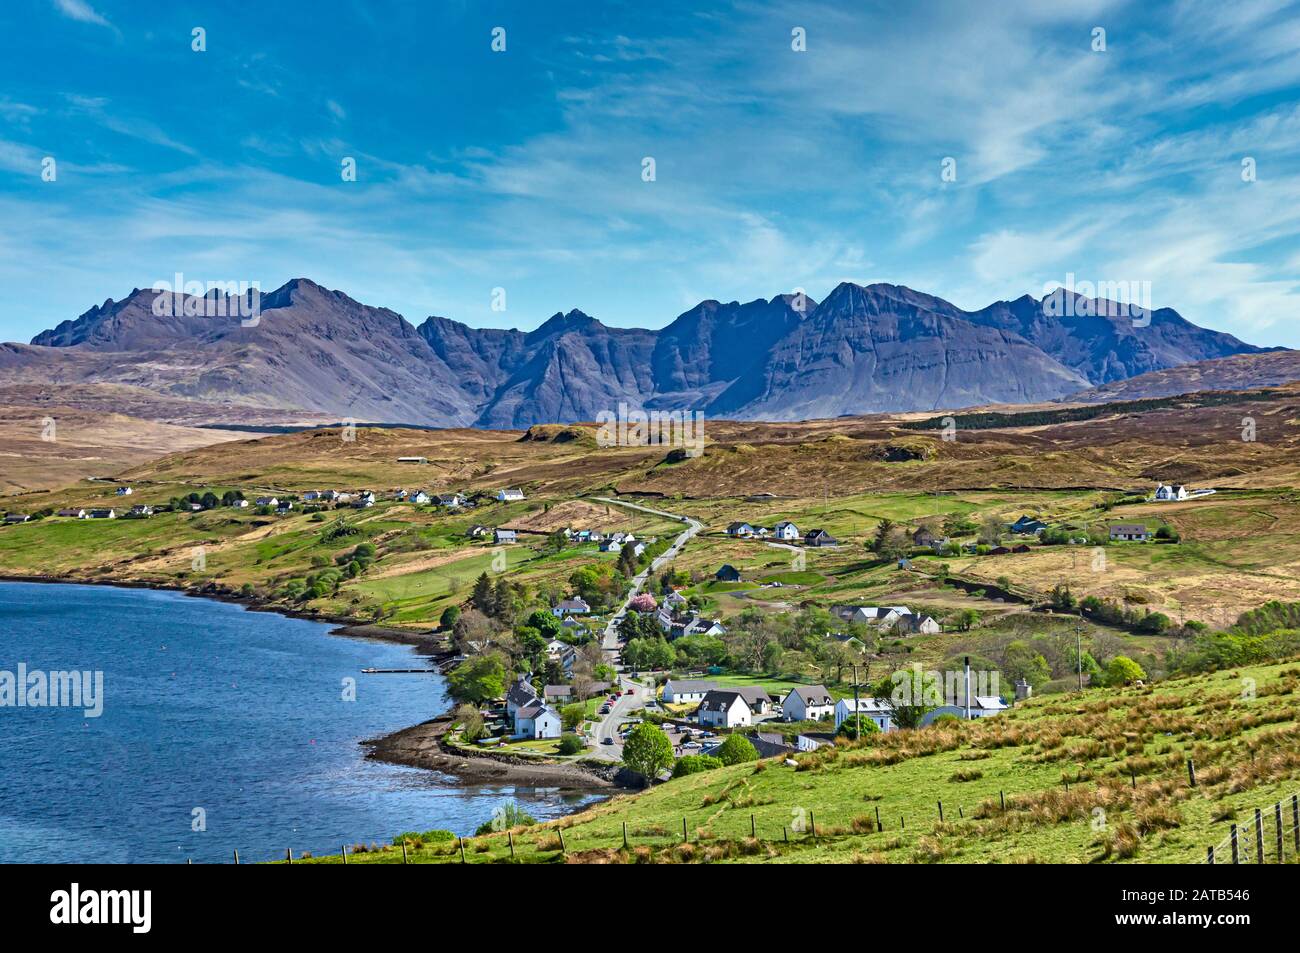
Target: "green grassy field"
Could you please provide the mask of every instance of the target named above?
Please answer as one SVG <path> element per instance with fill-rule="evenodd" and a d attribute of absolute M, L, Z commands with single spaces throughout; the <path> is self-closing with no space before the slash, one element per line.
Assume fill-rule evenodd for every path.
<path fill-rule="evenodd" d="M 512 839 L 515 862 L 832 862 L 1091 863 L 1095 862 L 1196 863 L 1228 836 L 1231 822 L 1246 826 L 1259 806 L 1268 822 L 1264 841 L 1272 861 L 1272 805 L 1282 801 L 1290 825 L 1290 797 L 1300 791 L 1300 665 L 1292 661 L 1145 686 L 1035 699 L 995 718 L 890 734 L 794 757 L 795 768 L 777 759 L 738 765 L 663 783 L 641 794 L 621 796 L 556 822 L 465 839 L 465 863 L 510 862 Z M 410 850 L 411 862 L 462 862 L 455 841 Z M 353 855 L 349 862 L 402 862 L 399 849 Z M 1197 786 L 1188 784 L 1187 758 L 1196 766 Z M 622 848 L 625 821 L 630 849 Z M 1288 859 L 1295 858 L 1288 832 Z"/>

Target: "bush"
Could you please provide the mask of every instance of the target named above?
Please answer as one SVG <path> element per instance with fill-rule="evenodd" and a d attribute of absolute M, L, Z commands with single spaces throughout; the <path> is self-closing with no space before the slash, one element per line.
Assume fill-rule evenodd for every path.
<path fill-rule="evenodd" d="M 479 826 L 475 832 L 475 837 L 520 826 L 530 826 L 537 823 L 536 819 L 523 810 L 512 800 L 506 800 L 494 812 L 492 818 Z"/>
<path fill-rule="evenodd" d="M 676 761 L 673 770 L 672 776 L 676 778 L 706 771 L 718 769 L 724 765 L 719 758 L 706 755 L 686 755 Z"/>
<path fill-rule="evenodd" d="M 716 757 L 725 765 L 732 765 L 744 762 L 759 760 L 759 756 L 755 747 L 746 737 L 736 734 L 732 734 L 717 748 Z"/>
<path fill-rule="evenodd" d="M 860 714 L 845 718 L 836 733 L 855 740 L 861 736 L 867 736 L 880 733 L 880 729 L 875 721 Z"/>
<path fill-rule="evenodd" d="M 558 752 L 563 755 L 572 755 L 577 754 L 584 750 L 585 745 L 580 736 L 573 733 L 566 733 L 561 736 L 558 746 Z"/>

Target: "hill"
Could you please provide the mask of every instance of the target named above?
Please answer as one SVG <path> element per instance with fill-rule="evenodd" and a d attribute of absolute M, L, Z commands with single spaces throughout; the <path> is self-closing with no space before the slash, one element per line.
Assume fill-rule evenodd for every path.
<path fill-rule="evenodd" d="M 1212 845 L 1221 864 L 1231 858 L 1227 838 L 1233 821 L 1242 828 L 1241 847 L 1254 862 L 1253 819 L 1256 807 L 1263 811 L 1267 860 L 1275 861 L 1274 804 L 1281 804 L 1287 830 L 1300 774 L 1299 665 L 1293 660 L 1147 685 L 1033 699 L 997 716 L 881 735 L 793 756 L 735 765 L 667 781 L 642 794 L 619 797 L 555 822 L 464 839 L 464 862 L 583 863 L 799 862 L 804 863 L 1200 863 Z M 412 862 L 462 862 L 456 841 L 429 841 L 408 847 Z M 402 863 L 401 851 L 393 848 L 351 854 L 349 863 Z M 1297 858 L 1289 833 L 1284 845 L 1288 862 Z M 1188 760 L 1194 763 L 1196 785 L 1189 782 Z M 314 862 L 338 863 L 337 855 Z"/>
<path fill-rule="evenodd" d="M 1174 368 L 1149 372 L 1070 395 L 1069 401 L 1099 403 L 1145 398 L 1157 398 L 1203 391 L 1237 391 L 1275 386 L 1300 380 L 1300 350 L 1275 350 L 1261 353 L 1246 353 L 1186 364 Z"/>

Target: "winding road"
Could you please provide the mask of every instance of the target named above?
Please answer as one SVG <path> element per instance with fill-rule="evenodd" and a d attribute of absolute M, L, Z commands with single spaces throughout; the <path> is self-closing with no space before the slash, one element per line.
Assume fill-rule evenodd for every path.
<path fill-rule="evenodd" d="M 642 685 L 622 675 L 619 658 L 618 624 L 624 616 L 632 599 L 638 595 L 650 577 L 678 555 L 686 542 L 703 528 L 703 524 L 693 518 L 611 498 L 598 497 L 598 501 L 641 511 L 685 523 L 687 527 L 674 541 L 670 547 L 633 579 L 628 595 L 607 623 L 602 640 L 602 647 L 619 673 L 616 683 L 622 692 L 611 710 L 597 725 L 594 734 L 595 756 L 605 760 L 622 761 L 622 744 L 617 731 L 622 723 L 628 720 L 631 711 L 642 707 L 653 698 L 653 692 Z M 615 741 L 611 746 L 601 743 L 607 737 Z M 634 690 L 632 695 L 623 694 L 630 688 Z"/>

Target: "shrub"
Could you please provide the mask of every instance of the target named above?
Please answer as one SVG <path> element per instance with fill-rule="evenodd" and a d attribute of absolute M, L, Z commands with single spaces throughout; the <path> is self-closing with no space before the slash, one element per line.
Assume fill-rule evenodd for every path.
<path fill-rule="evenodd" d="M 561 736 L 558 746 L 559 753 L 563 755 L 574 755 L 584 750 L 585 745 L 581 738 L 577 734 L 571 733 L 566 733 Z"/>
<path fill-rule="evenodd" d="M 676 778 L 719 768 L 723 766 L 723 761 L 716 757 L 705 755 L 686 755 L 676 761 L 672 776 Z"/>
<path fill-rule="evenodd" d="M 716 757 L 725 765 L 729 765 L 758 760 L 759 756 L 755 747 L 748 739 L 741 735 L 732 734 L 718 747 Z"/>
<path fill-rule="evenodd" d="M 479 826 L 475 832 L 475 836 L 487 834 L 521 826 L 530 826 L 537 823 L 536 819 L 521 808 L 512 800 L 506 800 L 494 812 L 492 818 Z"/>
<path fill-rule="evenodd" d="M 841 724 L 837 734 L 856 740 L 861 736 L 868 736 L 880 733 L 880 729 L 876 722 L 860 714 L 847 717 Z"/>

